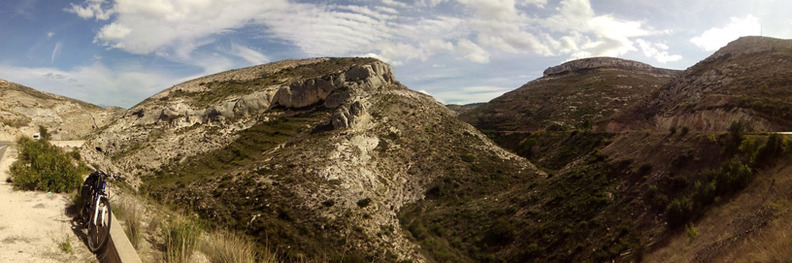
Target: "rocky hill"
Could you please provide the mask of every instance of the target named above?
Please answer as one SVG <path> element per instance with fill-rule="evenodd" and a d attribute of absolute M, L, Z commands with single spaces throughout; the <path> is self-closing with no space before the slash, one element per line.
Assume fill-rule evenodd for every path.
<path fill-rule="evenodd" d="M 451 104 L 445 106 L 458 115 L 467 112 L 476 108 L 486 103 L 473 103 L 471 104 L 466 104 L 462 105 L 458 104 Z"/>
<path fill-rule="evenodd" d="M 102 108 L 88 103 L 40 91 L 0 79 L 0 121 L 0 140 L 7 141 L 13 141 L 16 137 L 21 135 L 32 136 L 42 126 L 47 128 L 55 140 L 72 140 L 84 138 L 96 129 L 106 125 L 124 110 L 117 108 Z"/>
<path fill-rule="evenodd" d="M 473 110 L 461 113 L 459 117 L 484 131 L 532 131 L 546 129 L 568 129 L 590 127 L 592 123 L 609 117 L 632 104 L 645 98 L 664 85 L 677 75 L 678 71 L 657 68 L 638 62 L 614 58 L 601 57 L 576 60 L 546 69 L 543 77 L 530 82 L 515 90 L 507 93 Z"/>
<path fill-rule="evenodd" d="M 402 226 L 397 213 L 406 205 L 435 195 L 431 188 L 436 183 L 458 180 L 490 184 L 492 189 L 502 189 L 518 183 L 525 183 L 544 177 L 529 162 L 496 146 L 473 127 L 456 119 L 452 112 L 427 95 L 407 89 L 396 80 L 390 66 L 375 59 L 361 58 L 319 58 L 284 61 L 226 72 L 185 82 L 168 89 L 135 106 L 87 143 L 82 154 L 89 162 L 130 175 L 137 180 L 140 191 L 163 202 L 189 208 L 208 221 L 245 232 L 262 244 L 271 244 L 288 260 L 392 262 L 401 260 L 434 261 Z M 476 223 L 486 228 L 497 223 L 489 219 Z"/>
<path fill-rule="evenodd" d="M 673 127 L 685 127 L 700 131 L 724 131 L 734 122 L 742 122 L 749 131 L 787 131 L 792 129 L 792 90 L 789 85 L 792 81 L 792 75 L 788 72 L 792 64 L 792 40 L 785 40 L 762 37 L 743 37 L 730 43 L 707 58 L 686 70 L 677 78 L 633 108 L 620 114 L 606 126 L 610 130 L 637 129 L 648 129 L 667 130 Z"/>

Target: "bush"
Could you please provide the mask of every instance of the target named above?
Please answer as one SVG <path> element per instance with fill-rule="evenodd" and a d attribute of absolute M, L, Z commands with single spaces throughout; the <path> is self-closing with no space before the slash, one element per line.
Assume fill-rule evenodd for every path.
<path fill-rule="evenodd" d="M 17 141 L 17 145 L 19 149 L 19 155 L 18 160 L 13 163 L 10 168 L 10 172 L 12 176 L 12 182 L 15 188 L 25 190 L 34 190 L 49 191 L 58 193 L 65 192 L 70 192 L 78 189 L 82 181 L 81 173 L 88 173 L 82 166 L 76 166 L 71 157 L 55 146 L 44 140 L 33 140 L 27 137 L 20 137 Z"/>
<path fill-rule="evenodd" d="M 692 223 L 688 223 L 685 227 L 685 230 L 687 235 L 690 239 L 694 239 L 699 235 L 697 231 Z"/>
<path fill-rule="evenodd" d="M 368 206 L 370 204 L 371 200 L 371 199 L 367 197 L 367 198 L 362 199 L 357 202 L 357 205 L 362 208 L 364 208 Z"/>
<path fill-rule="evenodd" d="M 761 147 L 757 151 L 755 159 L 755 165 L 760 166 L 770 164 L 773 160 L 780 156 L 784 154 L 784 142 L 782 137 L 776 133 L 772 133 L 768 138 L 766 143 Z"/>
<path fill-rule="evenodd" d="M 668 206 L 666 210 L 666 215 L 669 226 L 675 228 L 681 226 L 689 221 L 692 217 L 693 208 L 689 199 L 687 198 L 682 198 L 680 199 L 674 199 Z"/>
<path fill-rule="evenodd" d="M 734 144 L 732 145 L 739 145 L 742 141 L 744 134 L 745 128 L 743 123 L 738 121 L 736 122 L 732 122 L 728 130 L 730 136 Z"/>

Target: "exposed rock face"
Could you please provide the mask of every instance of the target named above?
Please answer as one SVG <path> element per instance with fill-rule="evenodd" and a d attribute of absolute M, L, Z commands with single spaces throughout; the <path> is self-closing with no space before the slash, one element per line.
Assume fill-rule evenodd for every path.
<path fill-rule="evenodd" d="M 145 170 L 153 170 L 172 160 L 215 149 L 233 140 L 235 131 L 247 129 L 260 121 L 277 117 L 272 109 L 287 109 L 296 110 L 320 104 L 328 108 L 338 108 L 338 112 L 331 121 L 338 128 L 348 128 L 363 117 L 365 110 L 360 102 L 350 103 L 359 93 L 397 84 L 394 80 L 392 70 L 388 65 L 380 62 L 340 69 L 326 75 L 303 78 L 298 76 L 280 79 L 269 85 L 221 98 L 213 98 L 216 102 L 209 105 L 201 105 L 212 88 L 207 87 L 214 83 L 240 83 L 257 80 L 254 76 L 277 73 L 300 67 L 328 62 L 330 58 L 295 61 L 286 61 L 238 70 L 230 74 L 217 74 L 182 83 L 158 94 L 127 111 L 123 118 L 114 123 L 92 142 L 104 150 L 105 154 L 114 155 L 132 148 L 140 150 L 129 155 L 138 167 L 121 166 L 127 171 L 140 172 L 140 166 Z M 182 147 L 185 142 L 202 137 L 203 143 Z M 139 147 L 143 144 L 148 145 L 153 138 L 167 141 L 157 141 L 156 147 Z M 152 132 L 163 138 L 154 138 L 150 136 Z M 220 86 L 214 89 L 229 89 L 229 86 Z M 207 134 L 208 127 L 213 127 L 212 134 Z"/>
<path fill-rule="evenodd" d="M 451 112 L 429 96 L 409 90 L 396 81 L 389 65 L 373 59 L 323 58 L 280 62 L 217 74 L 179 84 L 137 105 L 86 144 L 82 154 L 88 160 L 137 179 L 150 194 L 169 202 L 194 206 L 196 211 L 207 219 L 252 233 L 259 233 L 258 239 L 277 243 L 279 250 L 291 254 L 349 251 L 390 262 L 406 259 L 424 262 L 418 246 L 407 239 L 396 216 L 401 207 L 424 197 L 429 183 L 440 177 L 474 176 L 469 163 L 459 160 L 459 154 L 473 156 L 475 162 L 489 163 L 513 177 L 530 178 L 538 173 L 530 163 L 496 146 L 474 128 L 456 119 Z M 312 251 L 324 247 L 332 250 Z"/>
<path fill-rule="evenodd" d="M 620 69 L 631 71 L 640 71 L 663 75 L 673 75 L 679 72 L 668 69 L 656 68 L 644 63 L 616 58 L 606 57 L 596 57 L 594 58 L 588 58 L 571 61 L 563 64 L 546 69 L 543 73 L 545 77 L 552 75 L 564 74 L 567 73 L 578 72 L 585 70 L 605 68 Z"/>
<path fill-rule="evenodd" d="M 730 43 L 712 55 L 683 72 L 679 77 L 662 88 L 655 96 L 647 98 L 642 103 L 618 116 L 615 121 L 608 124 L 609 130 L 630 129 L 650 129 L 667 130 L 675 126 L 688 128 L 701 131 L 724 131 L 734 122 L 743 122 L 748 130 L 759 131 L 786 131 L 792 129 L 792 104 L 788 99 L 792 94 L 792 90 L 787 87 L 792 80 L 789 70 L 792 65 L 792 40 L 786 40 L 758 37 L 743 37 Z"/>
<path fill-rule="evenodd" d="M 83 102 L 52 94 L 38 91 L 21 85 L 0 79 L 0 119 L 2 123 L 0 127 L 0 140 L 7 141 L 13 141 L 19 135 L 31 136 L 38 131 L 39 126 L 46 127 L 54 140 L 75 140 L 83 138 L 95 130 L 106 125 L 122 113 L 122 109 L 113 107 L 105 109 Z"/>

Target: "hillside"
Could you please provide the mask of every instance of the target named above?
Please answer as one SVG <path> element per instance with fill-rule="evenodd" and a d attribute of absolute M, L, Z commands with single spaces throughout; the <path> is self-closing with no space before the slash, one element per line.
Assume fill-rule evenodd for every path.
<path fill-rule="evenodd" d="M 570 129 L 590 127 L 592 123 L 609 117 L 633 103 L 641 100 L 671 80 L 679 72 L 671 70 L 655 68 L 638 62 L 614 58 L 601 57 L 576 60 L 545 70 L 543 77 L 529 82 L 521 87 L 496 98 L 477 108 L 460 114 L 459 118 L 473 125 L 483 131 L 509 132 L 518 131 L 533 131 L 545 129 Z"/>
<path fill-rule="evenodd" d="M 96 129 L 106 125 L 123 111 L 119 108 L 112 108 L 104 109 L 94 105 L 76 100 L 40 91 L 0 79 L 0 121 L 0 140 L 13 141 L 19 135 L 31 136 L 38 131 L 40 125 L 47 128 L 55 140 L 72 140 L 84 138 Z"/>
<path fill-rule="evenodd" d="M 617 116 L 605 126 L 609 130 L 641 129 L 667 130 L 674 126 L 685 127 L 699 131 L 724 131 L 734 122 L 743 122 L 748 131 L 786 131 L 792 129 L 792 103 L 789 99 L 792 95 L 792 75 L 788 72 L 792 64 L 792 40 L 785 40 L 762 37 L 741 37 L 716 52 L 712 55 L 684 71 L 680 76 L 634 107 Z"/>
<path fill-rule="evenodd" d="M 270 244 L 288 260 L 342 261 L 391 262 L 400 260 L 433 261 L 420 246 L 407 238 L 397 215 L 404 205 L 426 198 L 429 187 L 437 181 L 457 180 L 476 181 L 499 189 L 536 180 L 543 175 L 524 159 L 502 150 L 471 126 L 456 119 L 451 111 L 428 96 L 408 89 L 395 80 L 390 66 L 377 60 L 365 58 L 320 58 L 284 61 L 226 72 L 185 82 L 164 91 L 137 105 L 85 144 L 83 155 L 89 162 L 133 176 L 141 192 L 162 202 L 189 208 L 208 221 L 245 232 L 262 244 Z M 485 220 L 477 223 L 483 227 L 493 226 L 497 222 Z"/>

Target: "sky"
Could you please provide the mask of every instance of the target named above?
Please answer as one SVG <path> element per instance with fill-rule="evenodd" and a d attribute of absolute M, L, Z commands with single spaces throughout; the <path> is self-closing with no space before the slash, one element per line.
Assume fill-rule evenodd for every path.
<path fill-rule="evenodd" d="M 662 68 L 686 69 L 740 36 L 757 35 L 792 39 L 792 1 L 780 0 L 731 1 L 727 0 L 380 0 L 314 1 L 280 0 L 5 0 L 0 3 L 0 78 L 41 90 L 105 106 L 131 107 L 148 97 L 186 80 L 223 71 L 287 59 L 332 56 L 373 56 L 392 65 L 397 79 L 411 89 L 427 93 L 446 104 L 463 104 L 488 101 L 541 76 L 546 68 L 579 58 L 608 56 L 634 60 Z"/>

